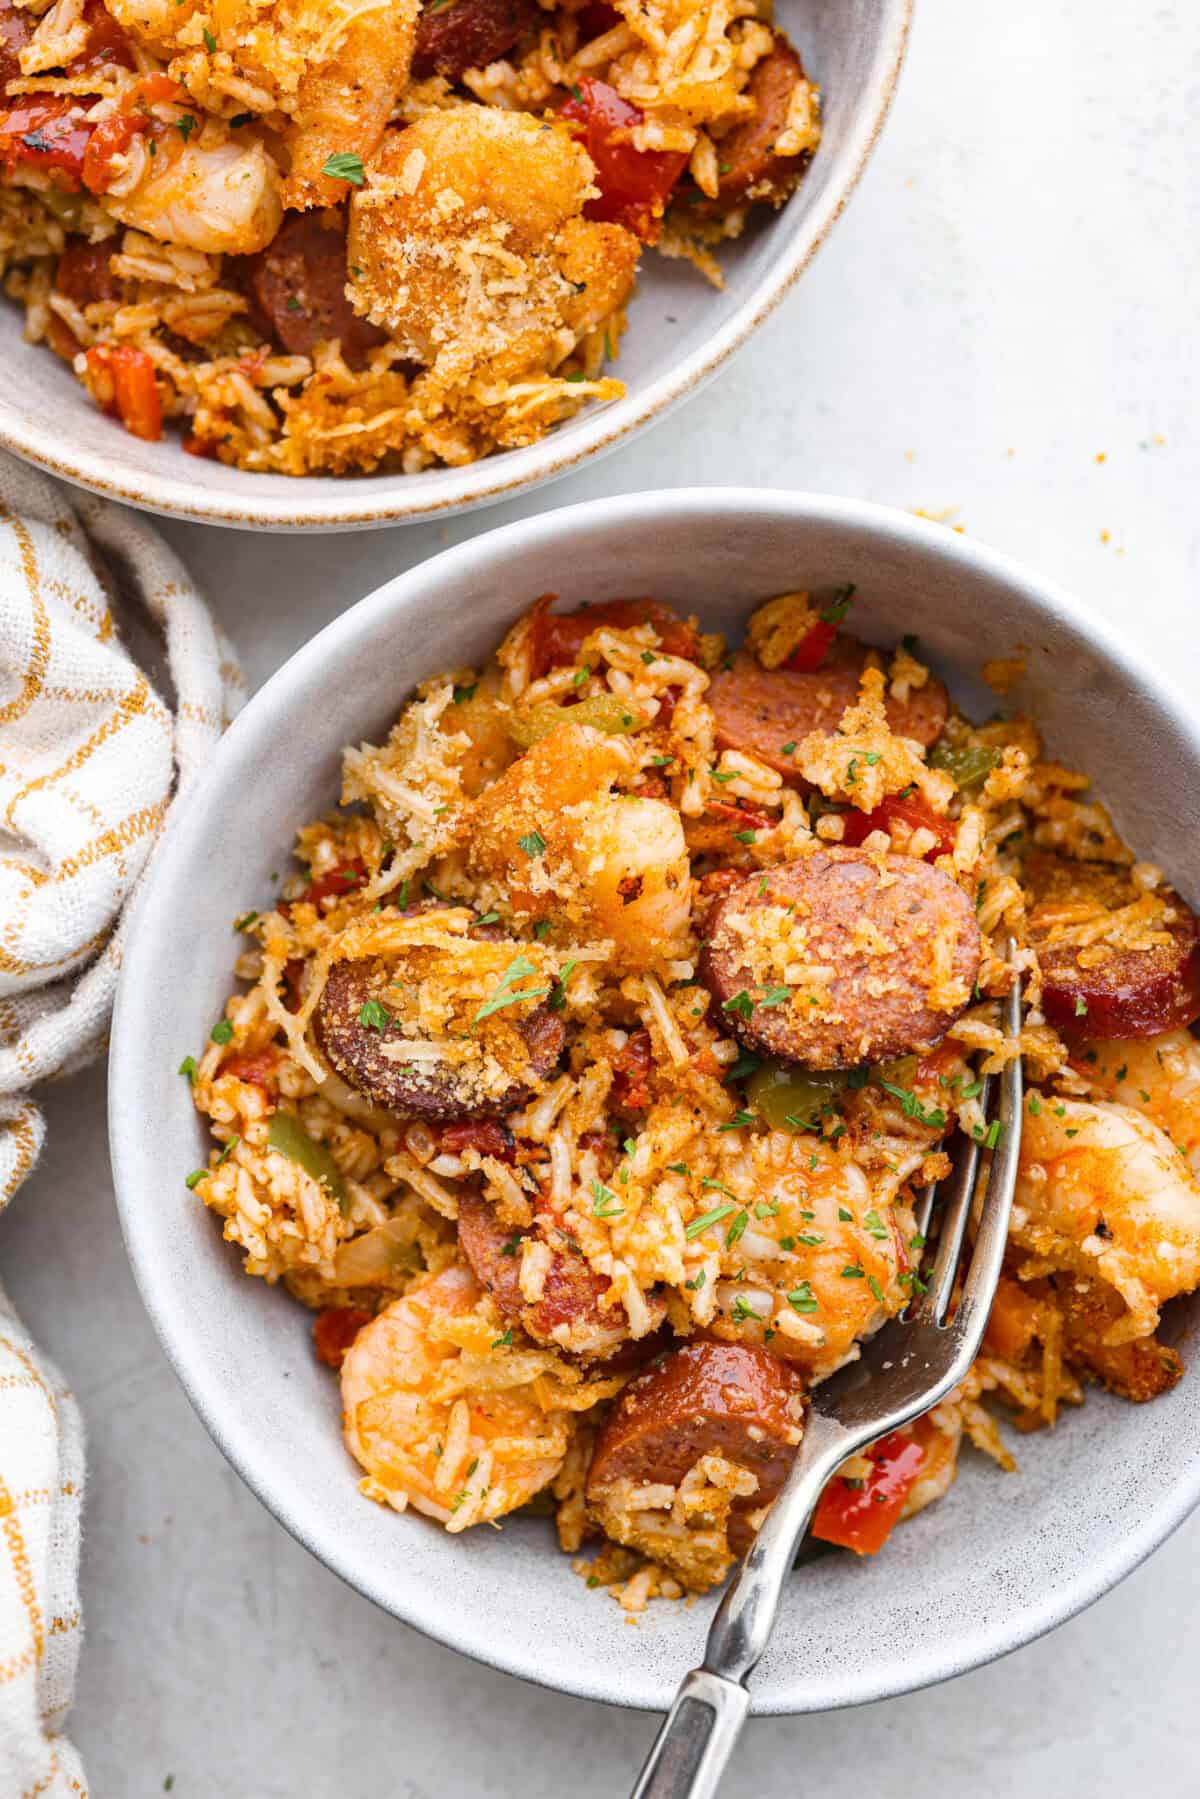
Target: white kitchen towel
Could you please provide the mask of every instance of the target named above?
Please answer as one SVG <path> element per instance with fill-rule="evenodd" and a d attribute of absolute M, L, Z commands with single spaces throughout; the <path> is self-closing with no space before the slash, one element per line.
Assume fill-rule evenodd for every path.
<path fill-rule="evenodd" d="M 93 496 L 74 494 L 0 453 L 0 1212 L 36 1162 L 45 1131 L 31 1088 L 98 1056 L 106 1041 L 129 903 L 152 855 L 171 807 L 185 794 L 239 703 L 243 685 L 234 657 L 181 564 L 153 529 L 138 517 Z M 37 1349 L 0 1286 L 0 1796 L 61 1799 L 88 1793 L 80 1758 L 62 1733 L 71 1701 L 81 1633 L 77 1580 L 83 1489 L 83 1434 L 77 1403 L 53 1366 Z"/>

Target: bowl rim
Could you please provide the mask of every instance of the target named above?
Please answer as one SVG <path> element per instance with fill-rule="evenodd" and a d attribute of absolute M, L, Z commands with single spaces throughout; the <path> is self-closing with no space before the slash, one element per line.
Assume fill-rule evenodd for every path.
<path fill-rule="evenodd" d="M 253 495 L 254 474 L 232 469 L 247 481 L 247 496 L 241 500 L 205 494 L 167 463 L 148 477 L 117 474 L 103 452 L 65 445 L 59 420 L 21 415 L 15 403 L 0 391 L 0 445 L 51 473 L 98 494 L 159 515 L 250 530 L 350 530 L 441 518 L 518 496 L 570 472 L 589 459 L 604 454 L 667 414 L 706 383 L 767 318 L 811 263 L 857 187 L 885 123 L 896 90 L 910 32 L 915 0 L 881 0 L 881 30 L 872 68 L 839 158 L 844 172 L 811 213 L 796 212 L 797 223 L 765 273 L 721 327 L 672 368 L 614 402 L 593 407 L 578 416 L 569 449 L 555 430 L 530 447 L 499 452 L 461 469 L 442 469 L 445 492 L 430 497 L 406 475 L 344 479 L 334 492 L 300 502 L 289 497 L 286 487 Z"/>
<path fill-rule="evenodd" d="M 515 521 L 446 549 L 379 586 L 299 648 L 262 686 L 227 730 L 200 782 L 216 784 L 253 724 L 261 696 L 275 699 L 327 666 L 330 647 L 373 636 L 384 622 L 423 588 L 434 589 L 512 547 L 550 550 L 601 519 L 609 533 L 649 520 L 703 514 L 803 525 L 843 524 L 940 562 L 950 570 L 967 569 L 1019 590 L 1028 603 L 1088 639 L 1132 681 L 1143 685 L 1200 761 L 1200 721 L 1179 690 L 1132 644 L 1059 585 L 1032 573 L 1005 553 L 889 506 L 814 492 L 704 487 L 658 490 L 587 501 Z M 138 1055 L 122 1048 L 139 1040 L 133 1025 L 151 933 L 140 928 L 155 898 L 191 860 L 177 810 L 137 899 L 127 938 L 110 1039 L 108 1119 L 112 1171 L 120 1225 L 139 1293 L 173 1370 L 213 1440 L 263 1505 L 310 1553 L 373 1603 L 438 1642 L 500 1671 L 570 1695 L 639 1710 L 660 1710 L 656 1701 L 622 1686 L 619 1675 L 602 1683 L 573 1677 L 570 1667 L 549 1672 L 531 1648 L 478 1633 L 471 1620 L 422 1595 L 406 1594 L 402 1613 L 384 1575 L 372 1576 L 342 1552 L 340 1536 L 311 1529 L 293 1508 L 294 1488 L 255 1460 L 254 1447 L 230 1429 L 173 1333 L 174 1302 L 164 1267 L 141 1250 L 138 1215 L 152 1200 L 138 1190 L 134 1120 L 139 1116 Z M 811 1710 L 834 1710 L 902 1695 L 980 1667 L 1040 1637 L 1092 1605 L 1134 1569 L 1200 1505 L 1200 1458 L 1162 1488 L 1161 1496 L 1071 1577 L 1048 1587 L 1044 1600 L 1013 1616 L 1004 1628 L 969 1626 L 952 1640 L 917 1647 L 903 1663 L 847 1676 L 835 1697 L 809 1707 L 801 1694 L 756 1694 L 756 1715 L 796 1715 Z"/>

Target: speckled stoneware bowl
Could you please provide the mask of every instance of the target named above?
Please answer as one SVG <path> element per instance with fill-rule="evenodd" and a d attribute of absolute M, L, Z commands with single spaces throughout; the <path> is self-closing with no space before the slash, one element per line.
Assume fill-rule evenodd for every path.
<path fill-rule="evenodd" d="M 218 1444 L 270 1509 L 322 1561 L 393 1614 L 480 1660 L 564 1691 L 636 1707 L 665 1707 L 682 1672 L 698 1662 L 713 1602 L 653 1606 L 633 1630 L 614 1603 L 573 1575 L 543 1519 L 451 1537 L 415 1515 L 398 1516 L 362 1499 L 339 1433 L 338 1386 L 312 1358 L 309 1315 L 282 1293 L 244 1277 L 216 1222 L 182 1185 L 208 1144 L 176 1068 L 203 1041 L 228 989 L 235 915 L 270 891 L 268 873 L 285 867 L 294 828 L 335 801 L 342 745 L 382 736 L 416 681 L 448 666 L 477 663 L 536 595 L 554 589 L 573 602 L 649 593 L 735 635 L 757 601 L 784 590 L 856 581 L 855 629 L 882 643 L 913 630 L 962 703 L 982 716 L 997 704 L 971 672 L 1022 645 L 1028 673 L 1011 702 L 1035 712 L 1055 754 L 1093 774 L 1130 841 L 1165 867 L 1194 903 L 1200 896 L 1194 848 L 1180 830 L 1179 795 L 1200 788 L 1200 730 L 1159 676 L 1080 606 L 969 539 L 868 504 L 808 495 L 684 490 L 595 502 L 510 525 L 435 557 L 356 605 L 295 656 L 251 701 L 169 831 L 131 932 L 113 1032 L 110 1128 L 120 1213 L 142 1295 L 174 1365 Z M 952 1494 L 899 1531 L 876 1562 L 833 1554 L 796 1574 L 753 1688 L 756 1710 L 797 1713 L 879 1698 L 959 1673 L 1033 1638 L 1100 1595 L 1151 1550 L 1200 1498 L 1200 1375 L 1144 1408 L 1094 1393 L 1052 1433 L 1016 1440 L 1021 1473 L 1008 1477 L 970 1453 Z"/>
<path fill-rule="evenodd" d="M 778 0 L 777 14 L 824 93 L 823 143 L 795 197 L 779 213 L 760 218 L 740 242 L 721 251 L 726 287 L 719 293 L 684 264 L 647 253 L 617 369 L 628 392 L 609 406 L 587 408 L 538 443 L 458 469 L 436 468 L 414 476 L 382 475 L 345 479 L 254 474 L 186 455 L 176 434 L 159 444 L 143 443 L 101 414 L 64 364 L 44 347 L 23 343 L 21 308 L 0 299 L 0 361 L 10 372 L 0 392 L 0 443 L 74 482 L 155 512 L 242 528 L 331 530 L 412 521 L 497 501 L 566 473 L 590 456 L 605 451 L 699 388 L 763 320 L 812 259 L 855 186 L 885 119 L 898 76 L 914 0 Z"/>

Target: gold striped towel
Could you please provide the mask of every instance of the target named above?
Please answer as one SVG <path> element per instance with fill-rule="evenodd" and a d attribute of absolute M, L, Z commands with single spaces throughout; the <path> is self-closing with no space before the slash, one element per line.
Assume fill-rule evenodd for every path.
<path fill-rule="evenodd" d="M 29 1091 L 36 1082 L 78 1067 L 101 1052 L 106 1039 L 129 901 L 149 862 L 169 809 L 196 777 L 241 698 L 238 664 L 181 564 L 147 522 L 100 499 L 67 493 L 37 472 L 0 454 L 0 1211 L 36 1161 L 45 1129 Z M 0 1287 L 0 1794 L 79 1799 L 88 1790 L 79 1757 L 61 1732 L 71 1700 L 80 1635 L 77 1571 L 83 1479 L 83 1432 L 74 1398 L 28 1336 Z"/>

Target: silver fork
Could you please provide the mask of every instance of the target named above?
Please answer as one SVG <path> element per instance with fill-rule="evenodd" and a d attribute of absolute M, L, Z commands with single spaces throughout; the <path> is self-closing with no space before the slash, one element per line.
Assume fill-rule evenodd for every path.
<path fill-rule="evenodd" d="M 964 1378 L 979 1349 L 1001 1269 L 1016 1178 L 1022 1115 L 1022 1069 L 1015 1057 L 997 1079 L 985 1079 L 980 1105 L 990 1121 L 984 1144 L 999 1124 L 974 1240 L 953 1316 L 948 1315 L 963 1255 L 981 1159 L 981 1142 L 960 1138 L 956 1163 L 944 1189 L 926 1188 L 916 1216 L 920 1230 L 928 1231 L 936 1197 L 942 1199 L 936 1252 L 925 1292 L 863 1345 L 861 1357 L 816 1387 L 794 1467 L 714 1616 L 702 1665 L 685 1676 L 632 1794 L 632 1799 L 713 1799 L 750 1708 L 747 1681 L 767 1648 L 785 1583 L 826 1481 L 847 1458 L 932 1408 Z M 1021 1026 L 1020 991 L 1016 983 L 1003 1008 L 1006 1033 L 1015 1041 Z"/>

